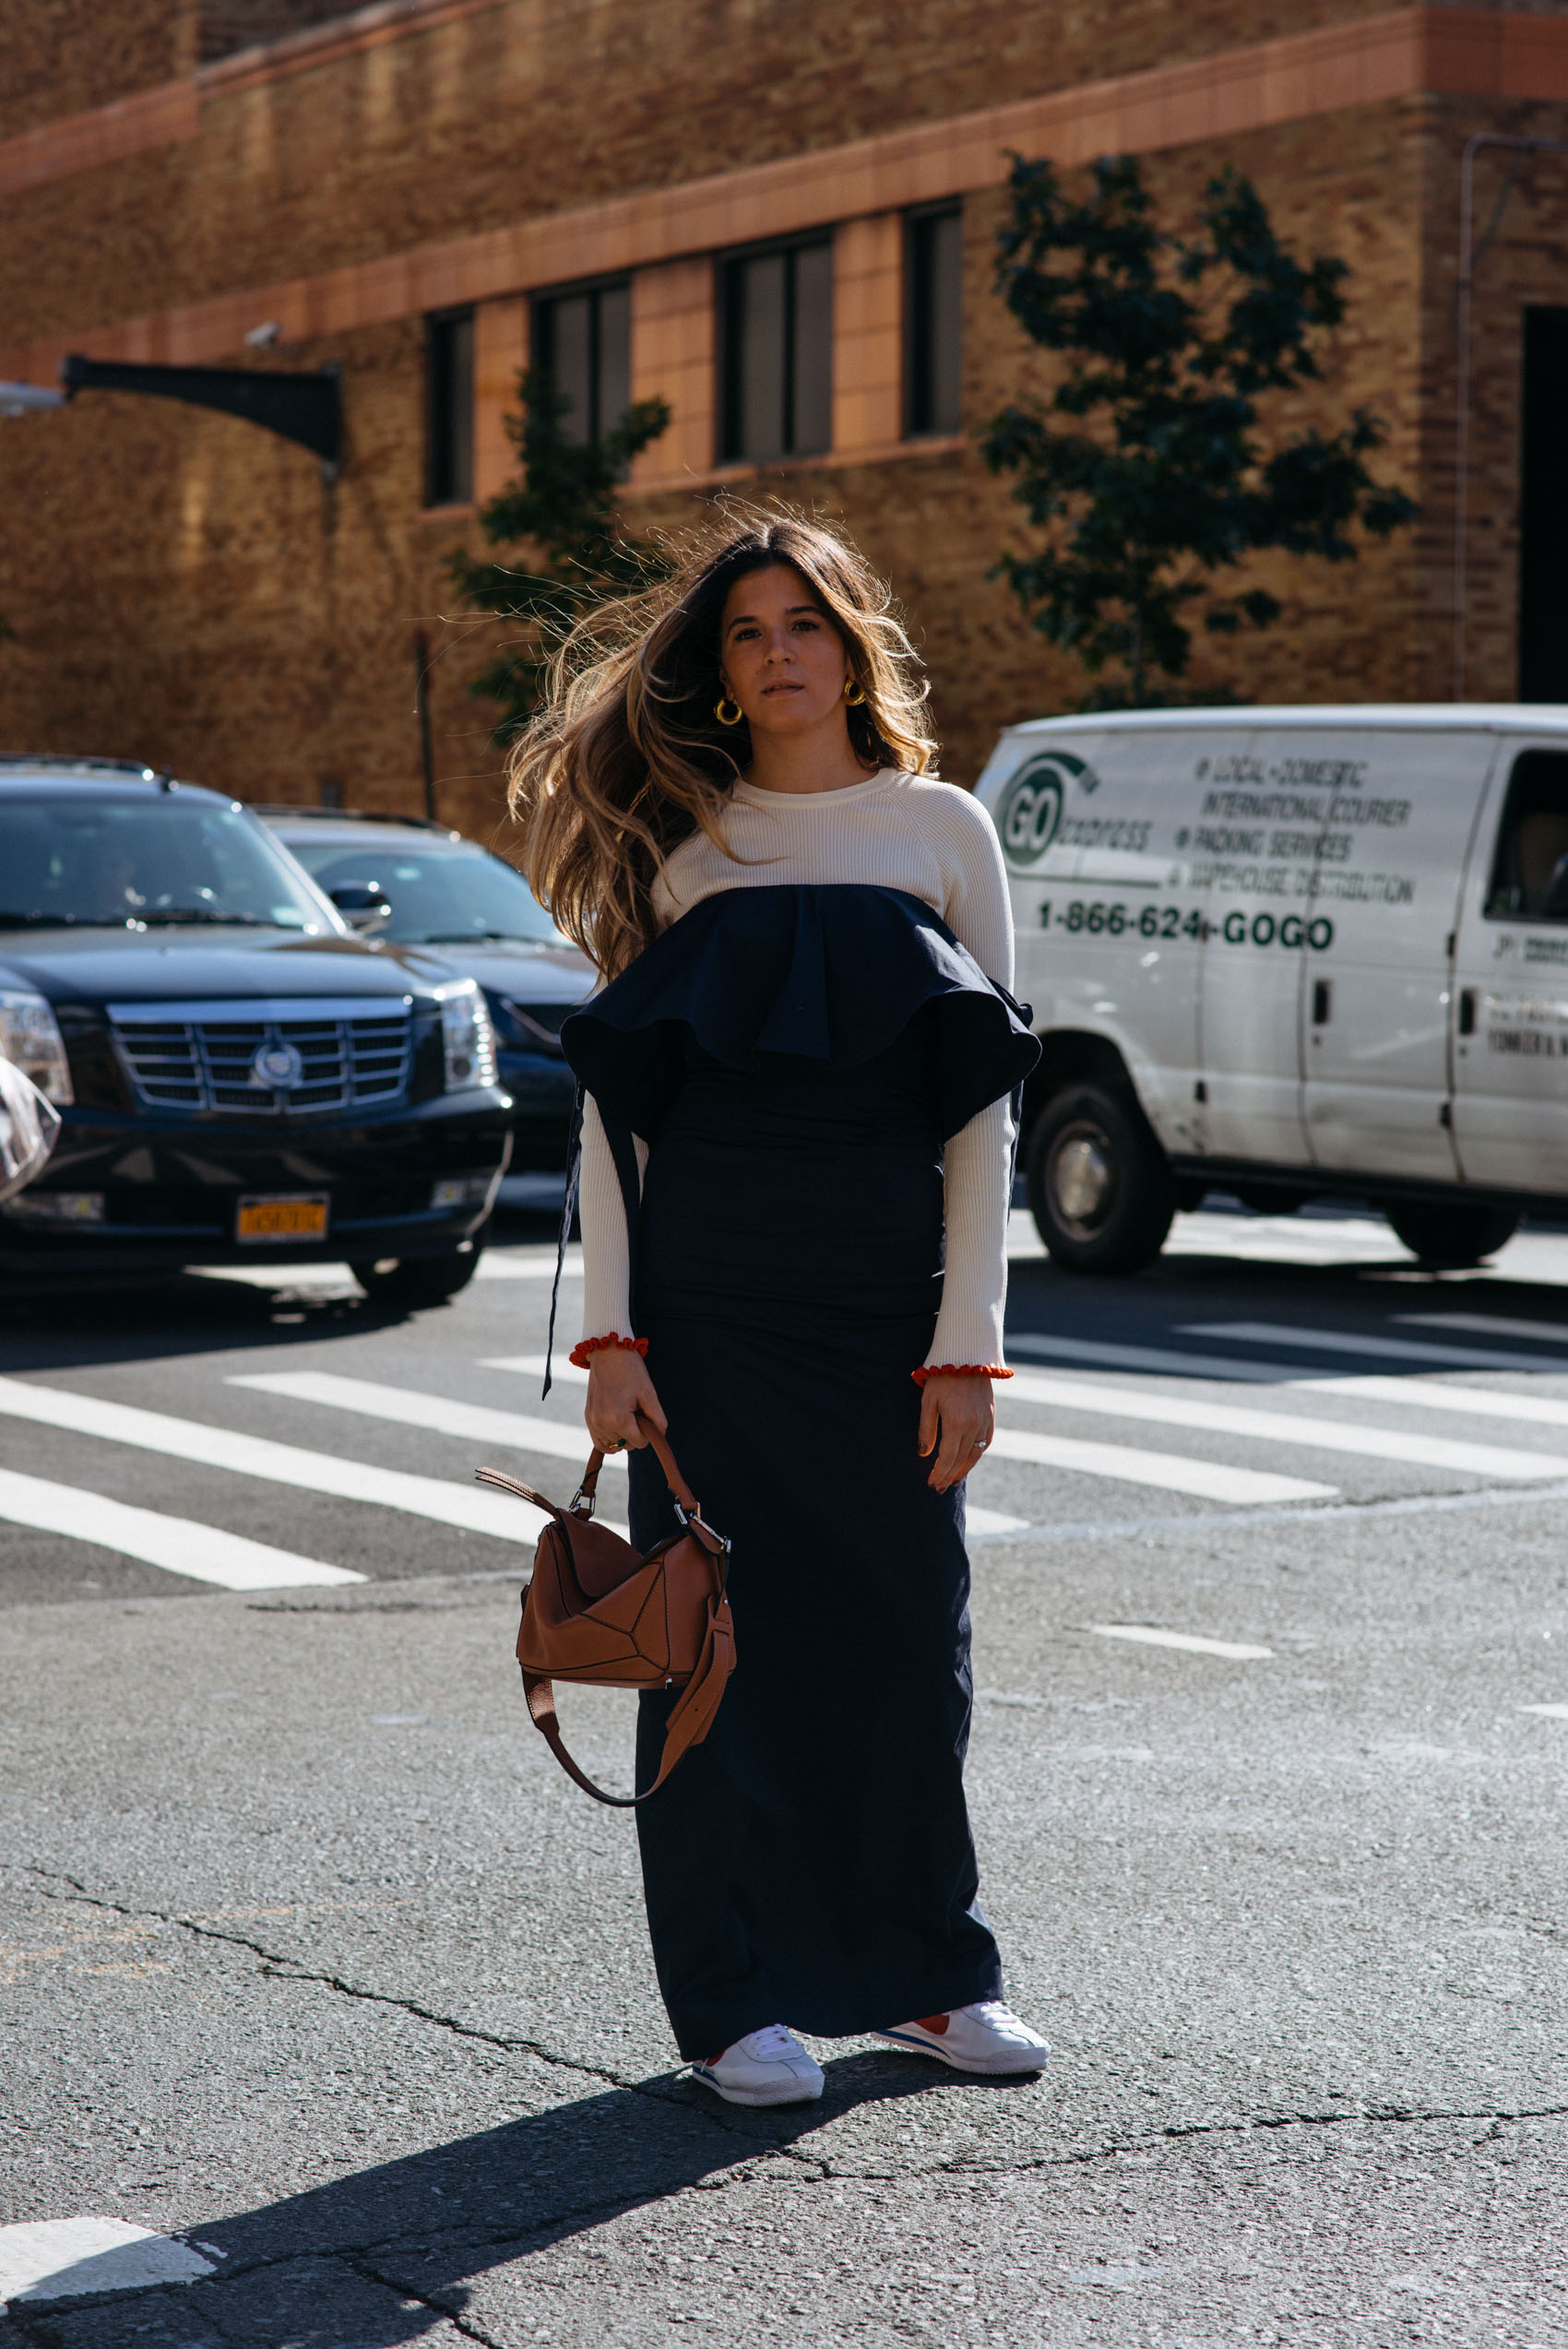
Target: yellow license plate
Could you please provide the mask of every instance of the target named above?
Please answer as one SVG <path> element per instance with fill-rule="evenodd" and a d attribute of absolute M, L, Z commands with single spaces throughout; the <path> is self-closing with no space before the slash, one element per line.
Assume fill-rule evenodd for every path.
<path fill-rule="evenodd" d="M 323 1193 L 268 1197 L 242 1197 L 237 1208 L 236 1239 L 242 1242 L 261 1242 L 324 1239 L 327 1231 L 328 1200 Z"/>

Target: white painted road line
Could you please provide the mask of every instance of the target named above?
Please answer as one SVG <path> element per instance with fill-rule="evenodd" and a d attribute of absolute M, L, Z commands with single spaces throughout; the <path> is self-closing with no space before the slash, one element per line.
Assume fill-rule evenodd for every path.
<path fill-rule="evenodd" d="M 1561 1322 L 1538 1322 L 1518 1318 L 1456 1311 L 1444 1313 L 1402 1313 L 1392 1316 L 1396 1323 L 1471 1332 L 1479 1335 L 1534 1338 L 1544 1344 L 1568 1342 L 1568 1324 Z"/>
<path fill-rule="evenodd" d="M 241 1375 L 227 1380 L 230 1385 L 482 1442 L 500 1443 L 586 1464 L 590 1441 L 584 1428 L 471 1404 L 457 1399 L 328 1372 L 303 1371 Z M 624 1473 L 626 1454 L 609 1454 L 605 1466 Z"/>
<path fill-rule="evenodd" d="M 1006 1458 L 1113 1480 L 1159 1488 L 1241 1506 L 1336 1497 L 1336 1487 L 1134 1447 L 1028 1433 L 999 1427 L 990 1448 L 989 1458 Z"/>
<path fill-rule="evenodd" d="M 1009 1332 L 1005 1343 L 1010 1355 L 1038 1359 L 1082 1362 L 1085 1366 L 1211 1379 L 1221 1382 L 1275 1384 L 1298 1381 L 1301 1366 L 1172 1349 Z"/>
<path fill-rule="evenodd" d="M 540 1279 L 553 1281 L 556 1264 L 556 1251 L 552 1248 L 539 1252 L 488 1249 L 481 1253 L 475 1278 L 486 1280 Z M 567 1249 L 563 1272 L 563 1280 L 580 1280 L 583 1276 L 583 1259 L 581 1247 Z"/>
<path fill-rule="evenodd" d="M 1266 1646 L 1229 1642 L 1138 1625 L 1093 1624 L 1087 1628 L 1097 1635 L 1138 1643 L 1214 1655 L 1235 1660 L 1268 1660 L 1275 1653 Z"/>
<path fill-rule="evenodd" d="M 1545 1717 L 1568 1719 L 1568 1703 L 1539 1703 L 1520 1705 L 1516 1709 L 1524 1713 Z"/>
<path fill-rule="evenodd" d="M 1358 1425 L 1285 1410 L 1259 1410 L 1182 1395 L 1113 1387 L 1020 1370 L 1003 1391 L 1003 1406 L 1038 1405 L 1226 1434 L 1278 1444 L 1348 1453 L 1513 1480 L 1524 1478 L 1557 1479 L 1568 1475 L 1568 1456 Z"/>
<path fill-rule="evenodd" d="M 78 1539 L 197 1581 L 240 1590 L 363 1583 L 365 1576 L 188 1520 L 142 1509 L 77 1488 L 0 1469 L 0 1520 Z"/>
<path fill-rule="evenodd" d="M 185 2242 L 117 2218 L 93 2215 L 0 2225 L 0 2304 L 138 2289 L 172 2283 L 186 2283 L 212 2273 L 222 2253 L 206 2256 Z"/>
<path fill-rule="evenodd" d="M 531 1540 L 545 1520 L 528 1504 L 491 1490 L 365 1464 L 53 1387 L 0 1377 L 0 1414 L 343 1499 L 379 1505 L 515 1543 Z"/>
<path fill-rule="evenodd" d="M 544 1354 L 495 1358 L 481 1358 L 479 1366 L 543 1378 L 546 1360 Z M 588 1386 L 589 1379 L 588 1371 L 563 1359 L 555 1364 L 552 1373 L 552 1383 Z"/>
<path fill-rule="evenodd" d="M 1517 1354 L 1325 1331 L 1320 1328 L 1249 1322 L 1179 1324 L 1185 1334 L 1228 1338 L 1236 1343 L 1286 1345 L 1313 1350 L 1419 1361 L 1431 1367 L 1568 1373 L 1568 1358 Z"/>
<path fill-rule="evenodd" d="M 1388 1375 L 1313 1379 L 1290 1382 L 1292 1386 L 1314 1394 L 1337 1394 L 1474 1418 L 1481 1417 L 1568 1428 L 1568 1400 L 1456 1385 L 1425 1383 L 1419 1377 Z"/>

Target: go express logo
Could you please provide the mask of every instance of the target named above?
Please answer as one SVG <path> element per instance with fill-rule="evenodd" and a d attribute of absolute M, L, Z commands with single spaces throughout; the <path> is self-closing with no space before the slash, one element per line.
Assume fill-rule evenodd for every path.
<path fill-rule="evenodd" d="M 1085 790 L 1094 790 L 1098 780 L 1085 762 L 1065 752 L 1052 751 L 1029 759 L 1009 782 L 997 810 L 997 828 L 1006 858 L 1011 865 L 1027 869 L 1039 861 L 1057 836 L 1067 786 L 1077 780 Z"/>

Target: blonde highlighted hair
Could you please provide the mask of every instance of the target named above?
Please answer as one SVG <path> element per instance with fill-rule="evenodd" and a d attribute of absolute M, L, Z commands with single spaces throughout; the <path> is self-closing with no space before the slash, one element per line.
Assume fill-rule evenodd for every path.
<path fill-rule="evenodd" d="M 656 879 L 675 845 L 699 829 L 723 848 L 722 814 L 733 785 L 751 763 L 749 727 L 718 722 L 721 619 L 733 583 L 771 564 L 788 564 L 802 577 L 843 642 L 851 676 L 865 697 L 846 710 L 853 749 L 868 766 L 927 772 L 936 746 L 924 730 L 926 688 L 920 664 L 885 587 L 848 539 L 796 514 L 756 512 L 695 537 L 670 578 L 642 594 L 599 607 L 578 623 L 555 652 L 547 705 L 527 727 L 509 760 L 509 802 L 525 836 L 524 871 L 534 893 L 607 978 L 625 968 L 656 935 L 652 894 Z"/>

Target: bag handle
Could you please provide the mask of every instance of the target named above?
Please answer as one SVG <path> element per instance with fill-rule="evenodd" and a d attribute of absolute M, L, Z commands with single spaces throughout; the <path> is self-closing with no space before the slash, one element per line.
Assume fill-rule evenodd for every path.
<path fill-rule="evenodd" d="M 594 1447 L 576 1492 L 565 1510 L 523 1482 L 502 1472 L 484 1467 L 476 1470 L 476 1478 L 517 1494 L 558 1519 L 579 1515 L 592 1517 L 598 1480 L 606 1457 L 602 1448 Z M 683 1526 L 694 1523 L 716 1539 L 719 1538 L 701 1517 L 700 1505 L 682 1474 L 665 1437 L 640 1410 L 636 1414 L 637 1422 L 659 1463 Z"/>
<path fill-rule="evenodd" d="M 733 1662 L 733 1633 L 727 1607 L 720 1597 L 709 1600 L 704 1643 L 698 1664 L 669 1715 L 659 1769 L 654 1784 L 636 1796 L 619 1797 L 601 1790 L 574 1760 L 562 1740 L 552 1680 L 523 1669 L 522 1676 L 529 1712 L 563 1769 L 584 1791 L 607 1808 L 637 1808 L 657 1793 L 690 1748 L 703 1740 L 717 1714 Z"/>

